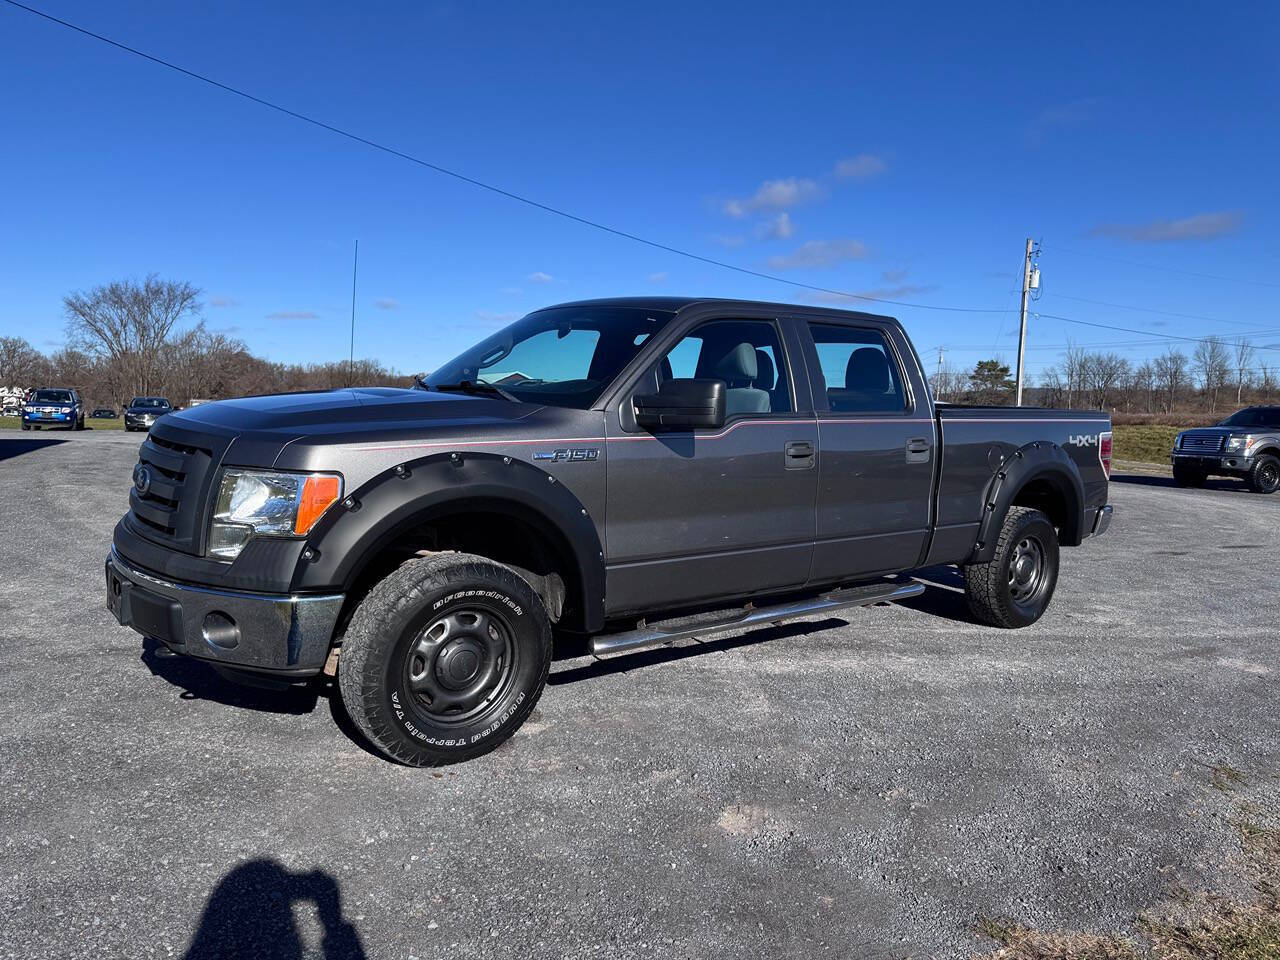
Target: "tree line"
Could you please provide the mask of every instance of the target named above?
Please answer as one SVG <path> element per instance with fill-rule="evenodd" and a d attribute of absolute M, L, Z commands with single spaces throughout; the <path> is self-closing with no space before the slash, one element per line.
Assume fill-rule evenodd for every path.
<path fill-rule="evenodd" d="M 1196 342 L 1189 354 L 1178 348 L 1168 348 L 1163 354 L 1136 363 L 1114 352 L 1094 352 L 1069 343 L 1061 362 L 1042 370 L 1024 399 L 1038 405 L 1056 408 L 1086 407 L 1126 413 L 1163 414 L 1194 412 L 1216 414 L 1252 403 L 1265 404 L 1280 401 L 1280 362 L 1261 355 L 1251 341 L 1242 337 L 1229 341 L 1213 335 Z M 936 397 L 954 402 L 1012 404 L 1015 388 L 1008 365 L 997 359 L 979 361 L 971 372 L 942 366 L 929 380 Z"/>
<path fill-rule="evenodd" d="M 64 297 L 67 345 L 48 356 L 20 337 L 0 337 L 0 387 L 29 389 L 43 386 L 78 387 L 89 406 L 122 406 L 133 396 L 160 395 L 183 407 L 195 399 L 219 399 L 257 394 L 329 389 L 353 385 L 407 386 L 411 380 L 371 360 L 339 361 L 316 364 L 289 364 L 273 362 L 252 354 L 243 341 L 207 329 L 201 317 L 200 291 L 188 282 L 163 280 L 153 275 L 141 280 L 118 281 Z"/>

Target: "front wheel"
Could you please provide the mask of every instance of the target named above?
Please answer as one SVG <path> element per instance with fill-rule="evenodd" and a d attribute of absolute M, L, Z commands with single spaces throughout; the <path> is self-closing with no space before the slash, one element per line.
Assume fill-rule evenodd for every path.
<path fill-rule="evenodd" d="M 1045 514 L 1032 508 L 1011 507 L 1001 528 L 994 555 L 990 562 L 970 564 L 964 567 L 966 597 L 971 611 L 979 620 L 993 626 L 1013 628 L 1031 625 L 1042 616 L 1054 594 L 1059 566 L 1059 547 L 1056 529 Z"/>
<path fill-rule="evenodd" d="M 481 557 L 464 554 L 445 554 L 409 561 L 378 583 L 356 608 L 343 640 L 337 675 L 343 703 L 356 725 L 384 755 L 411 766 L 435 766 L 466 760 L 492 750 L 515 732 L 532 710 L 543 690 L 551 661 L 552 645 L 550 625 L 543 603 L 527 582 L 511 569 Z"/>
<path fill-rule="evenodd" d="M 1271 494 L 1280 489 L 1280 458 L 1269 454 L 1263 454 L 1257 458 L 1248 476 L 1250 488 L 1255 492 L 1263 494 Z"/>

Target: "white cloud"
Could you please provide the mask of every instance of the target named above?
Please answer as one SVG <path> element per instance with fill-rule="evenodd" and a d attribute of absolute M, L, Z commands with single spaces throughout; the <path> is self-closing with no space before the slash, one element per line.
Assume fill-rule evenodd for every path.
<path fill-rule="evenodd" d="M 1232 211 L 1219 211 L 1199 214 L 1176 220 L 1159 220 L 1137 224 L 1104 224 L 1092 229 L 1091 234 L 1097 236 L 1111 236 L 1137 243 L 1154 243 L 1171 241 L 1212 239 L 1238 230 L 1243 218 L 1240 213 Z"/>
<path fill-rule="evenodd" d="M 888 167 L 886 160 L 879 156 L 866 153 L 862 153 L 841 161 L 836 165 L 834 173 L 837 177 L 849 179 L 869 179 L 887 171 Z"/>
<path fill-rule="evenodd" d="M 740 218 L 752 212 L 782 210 L 816 199 L 821 193 L 818 183 L 810 179 L 793 177 L 764 182 L 751 197 L 743 199 L 730 199 L 723 204 L 723 212 L 731 217 Z"/>
<path fill-rule="evenodd" d="M 234 307 L 240 305 L 239 301 L 231 297 L 223 295 L 214 295 L 209 298 L 208 304 L 210 307 L 221 308 Z"/>
<path fill-rule="evenodd" d="M 838 240 L 834 241 L 810 241 L 802 245 L 791 253 L 772 257 L 767 261 L 770 268 L 777 270 L 830 267 L 843 261 L 864 259 L 869 253 L 864 243 L 857 240 Z"/>
<path fill-rule="evenodd" d="M 785 239 L 791 237 L 794 232 L 794 226 L 787 211 L 783 211 L 776 217 L 760 225 L 756 234 L 763 239 Z"/>
<path fill-rule="evenodd" d="M 555 278 L 549 274 L 541 271 L 537 271 L 528 275 L 527 280 L 532 283 L 543 285 L 553 283 Z"/>
<path fill-rule="evenodd" d="M 319 314 L 313 311 L 294 311 L 287 310 L 283 311 L 277 311 L 267 315 L 267 319 L 276 320 L 312 320 L 319 319 Z"/>
<path fill-rule="evenodd" d="M 393 298 L 387 298 L 377 298 L 374 302 L 375 307 L 384 310 L 395 310 L 400 306 L 399 301 Z"/>
<path fill-rule="evenodd" d="M 665 283 L 668 278 L 668 274 L 665 272 L 654 272 L 649 275 L 647 279 L 649 284 L 657 286 Z"/>

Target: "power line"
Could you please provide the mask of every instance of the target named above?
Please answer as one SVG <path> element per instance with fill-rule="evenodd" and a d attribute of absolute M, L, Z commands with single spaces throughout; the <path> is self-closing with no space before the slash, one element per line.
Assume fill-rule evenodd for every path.
<path fill-rule="evenodd" d="M 1148 269 L 1228 282 L 1233 282 L 1268 287 L 1280 287 L 1280 283 L 1250 279 L 1231 277 L 1159 265 L 1144 263 L 1123 258 L 1073 250 L 1055 245 L 1051 249 L 1067 254 L 1115 262 Z"/>
<path fill-rule="evenodd" d="M 1148 332 L 1141 330 L 1119 326 L 1081 320 L 1058 315 L 1043 313 L 1035 313 L 1036 318 L 1052 319 L 1064 322 L 1098 328 L 1138 334 L 1142 335 Z M 1209 335 L 1197 337 L 1187 336 L 1169 335 L 1168 340 L 1198 343 L 1217 335 Z M 1254 349 L 1263 350 L 1280 350 L 1280 346 L 1257 345 Z"/>
<path fill-rule="evenodd" d="M 2 0 L 11 6 L 140 58 L 249 101 L 355 142 L 503 197 L 603 232 L 678 256 L 742 274 L 803 289 L 865 301 L 915 309 L 963 313 L 1001 314 L 1001 310 L 911 303 L 837 290 L 792 280 L 701 255 L 619 229 L 513 192 L 378 142 L 209 77 L 14 0 Z"/>
<path fill-rule="evenodd" d="M 1054 297 L 1085 303 L 1159 315 L 1188 319 L 1203 320 L 1208 322 L 1238 324 L 1250 327 L 1259 326 L 1248 322 L 1208 316 L 1174 312 L 1138 306 L 1122 304 L 1068 295 L 1053 291 L 1050 295 Z"/>

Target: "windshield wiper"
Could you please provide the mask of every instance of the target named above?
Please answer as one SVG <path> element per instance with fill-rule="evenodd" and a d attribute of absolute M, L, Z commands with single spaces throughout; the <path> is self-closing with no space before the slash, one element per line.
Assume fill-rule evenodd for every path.
<path fill-rule="evenodd" d="M 412 380 L 416 388 L 426 391 L 430 389 L 424 374 L 420 373 L 412 374 Z"/>
<path fill-rule="evenodd" d="M 470 394 L 484 393 L 498 396 L 508 401 L 519 403 L 519 399 L 499 386 L 481 381 L 462 380 L 454 384 L 431 384 L 433 389 L 444 392 L 462 392 Z"/>

